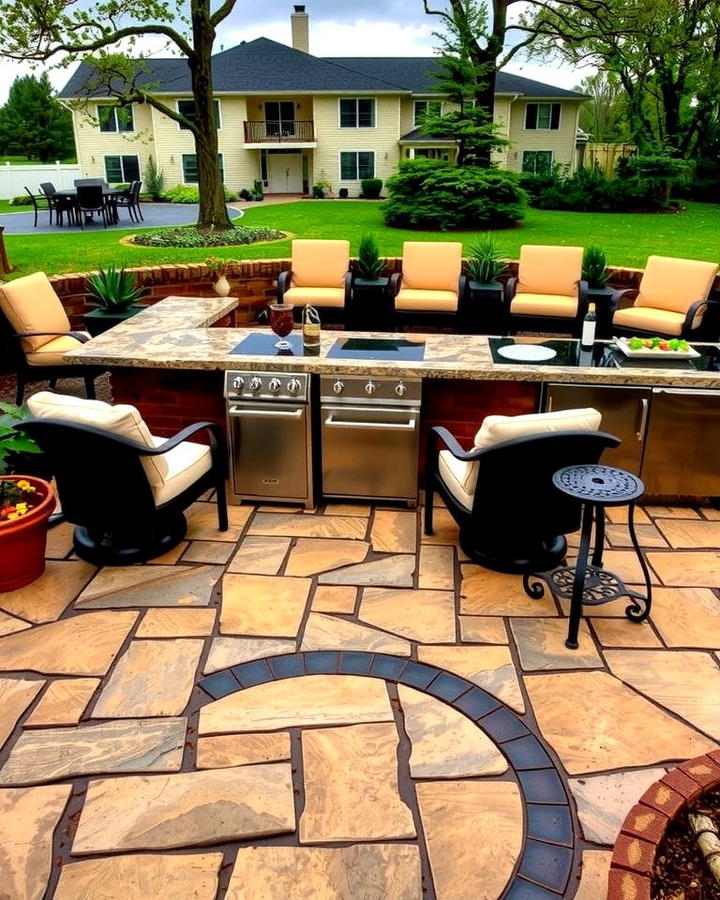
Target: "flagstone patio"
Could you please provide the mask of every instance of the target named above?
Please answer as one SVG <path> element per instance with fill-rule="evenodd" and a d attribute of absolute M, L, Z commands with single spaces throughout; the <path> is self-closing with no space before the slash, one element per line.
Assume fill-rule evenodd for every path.
<path fill-rule="evenodd" d="M 641 537 L 657 585 L 651 622 L 639 625 L 626 621 L 620 601 L 595 609 L 582 627 L 577 652 L 563 647 L 567 622 L 551 598 L 526 598 L 517 577 L 488 572 L 466 561 L 448 512 L 436 510 L 436 535 L 424 538 L 416 512 L 348 504 L 324 505 L 315 510 L 232 507 L 230 531 L 216 532 L 212 499 L 192 508 L 186 541 L 148 566 L 98 570 L 72 556 L 70 525 L 50 531 L 47 572 L 35 585 L 0 596 L 0 893 L 11 900 L 181 898 L 263 900 L 308 897 L 379 900 L 605 897 L 611 847 L 627 811 L 668 766 L 715 748 L 720 737 L 720 520 L 716 510 L 648 506 L 640 517 Z M 607 562 L 636 584 L 641 576 L 618 511 L 612 511 Z"/>

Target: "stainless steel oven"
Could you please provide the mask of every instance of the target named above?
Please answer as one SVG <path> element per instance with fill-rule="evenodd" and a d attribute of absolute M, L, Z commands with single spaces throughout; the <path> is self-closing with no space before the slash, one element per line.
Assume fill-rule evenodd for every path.
<path fill-rule="evenodd" d="M 242 501 L 275 501 L 303 503 L 309 509 L 314 505 L 309 379 L 307 374 L 289 375 L 285 373 L 228 371 L 226 375 L 225 386 L 231 468 L 232 500 L 238 503 Z"/>
<path fill-rule="evenodd" d="M 418 446 L 420 417 L 421 379 L 369 378 L 362 376 L 332 377 L 323 375 L 320 380 L 321 416 L 322 493 L 329 497 L 403 500 L 411 504 L 417 503 L 418 485 Z"/>

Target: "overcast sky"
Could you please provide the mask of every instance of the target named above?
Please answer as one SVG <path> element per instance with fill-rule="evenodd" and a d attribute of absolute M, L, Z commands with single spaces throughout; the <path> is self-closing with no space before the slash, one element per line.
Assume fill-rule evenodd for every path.
<path fill-rule="evenodd" d="M 310 0 L 305 5 L 310 17 L 310 53 L 319 56 L 415 56 L 431 55 L 437 42 L 432 33 L 439 28 L 439 18 L 424 14 L 422 0 L 361 0 L 360 4 L 339 0 Z M 215 49 L 231 47 L 244 40 L 251 40 L 262 36 L 291 45 L 290 20 L 293 4 L 284 0 L 265 0 L 261 3 L 238 1 L 235 9 L 219 30 Z M 516 58 L 506 69 L 511 72 L 563 87 L 574 87 L 590 70 L 573 70 L 555 64 L 543 64 L 536 59 L 531 62 Z M 0 64 L 0 103 L 5 102 L 10 84 L 15 77 L 32 69 L 4 59 Z M 141 45 L 148 55 L 171 55 L 157 39 L 151 39 Z M 49 72 L 54 85 L 60 89 L 70 75 L 68 69 Z M 526 4 L 517 4 L 514 15 Z"/>

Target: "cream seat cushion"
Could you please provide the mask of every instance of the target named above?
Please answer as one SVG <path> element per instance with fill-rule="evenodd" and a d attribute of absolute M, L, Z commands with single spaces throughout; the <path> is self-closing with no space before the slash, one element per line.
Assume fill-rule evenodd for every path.
<path fill-rule="evenodd" d="M 634 305 L 638 307 L 650 307 L 656 309 L 685 313 L 694 302 L 706 299 L 711 289 L 718 271 L 718 265 L 712 262 L 657 256 L 649 256 L 640 284 L 638 295 Z"/>
<path fill-rule="evenodd" d="M 458 285 L 462 267 L 462 242 L 403 242 L 402 279 L 401 286 L 403 290 L 451 292 L 457 297 Z"/>
<path fill-rule="evenodd" d="M 344 307 L 345 293 L 344 288 L 311 287 L 292 287 L 285 292 L 283 296 L 286 303 L 291 303 L 299 306 L 312 305 L 316 304 L 320 306 L 331 307 Z"/>
<path fill-rule="evenodd" d="M 292 240 L 292 288 L 312 288 L 317 287 L 342 289 L 349 264 L 350 241 L 345 240 Z"/>
<path fill-rule="evenodd" d="M 511 302 L 510 309 L 512 315 L 520 315 L 549 316 L 567 318 L 575 318 L 577 314 L 578 302 L 577 294 L 573 296 L 565 296 L 549 294 L 516 293 Z"/>
<path fill-rule="evenodd" d="M 152 485 L 153 495 L 157 506 L 172 500 L 211 469 L 212 463 L 211 451 L 208 446 L 185 440 L 162 456 L 167 465 L 168 471 L 162 485 L 158 486 Z M 160 446 L 168 439 L 152 436 L 152 440 L 156 446 Z"/>
<path fill-rule="evenodd" d="M 663 309 L 657 309 L 646 306 L 634 306 L 615 311 L 613 318 L 613 325 L 625 328 L 672 335 L 680 335 L 686 314 Z"/>
<path fill-rule="evenodd" d="M 518 271 L 517 294 L 559 295 L 563 297 L 577 296 L 579 283 L 582 273 L 582 263 L 584 251 L 582 247 L 549 246 L 545 245 L 521 245 Z"/>
<path fill-rule="evenodd" d="M 72 365 L 75 361 L 71 358 L 66 357 L 66 352 L 82 347 L 83 343 L 70 335 L 64 335 L 52 339 L 41 346 L 36 351 L 26 353 L 26 362 L 32 366 L 54 366 L 68 364 Z M 81 332 L 89 338 L 89 334 Z"/>
<path fill-rule="evenodd" d="M 487 449 L 500 443 L 522 437 L 568 431 L 597 431 L 601 424 L 601 413 L 592 408 L 585 408 L 515 416 L 492 415 L 485 418 L 474 439 L 474 449 Z M 439 453 L 438 469 L 443 481 L 451 494 L 467 510 L 471 510 L 477 482 L 479 461 L 458 460 L 447 449 Z"/>
<path fill-rule="evenodd" d="M 406 289 L 401 288 L 395 298 L 395 308 L 399 310 L 453 312 L 457 311 L 458 303 L 458 291 Z"/>
<path fill-rule="evenodd" d="M 91 426 L 137 442 L 149 448 L 156 447 L 156 440 L 150 433 L 139 412 L 135 407 L 125 404 L 111 405 L 102 401 L 74 397 L 43 390 L 31 396 L 27 402 L 30 412 L 37 418 L 57 419 L 71 423 Z M 157 456 L 153 457 L 142 457 L 142 463 L 153 491 L 164 486 L 169 475 L 169 467 L 166 457 Z"/>
<path fill-rule="evenodd" d="M 61 333 L 71 331 L 70 323 L 60 300 L 44 272 L 37 272 L 3 284 L 0 288 L 0 308 L 16 333 L 40 332 Z M 22 346 L 25 353 L 35 351 L 52 339 L 52 335 L 22 339 Z"/>

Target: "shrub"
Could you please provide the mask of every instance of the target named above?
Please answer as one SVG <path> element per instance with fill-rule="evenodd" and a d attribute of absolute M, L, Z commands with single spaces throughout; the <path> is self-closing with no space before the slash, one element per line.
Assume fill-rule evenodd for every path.
<path fill-rule="evenodd" d="M 358 252 L 358 260 L 357 271 L 359 276 L 364 279 L 373 280 L 379 278 L 384 268 L 384 263 L 379 257 L 379 249 L 375 238 L 371 235 L 364 235 L 360 241 Z"/>
<path fill-rule="evenodd" d="M 158 170 L 154 157 L 151 155 L 148 160 L 145 170 L 145 190 L 154 202 L 162 199 L 165 186 L 165 179 L 162 170 Z"/>
<path fill-rule="evenodd" d="M 153 247 L 179 247 L 183 248 L 204 247 L 216 247 L 249 244 L 255 242 L 282 239 L 285 235 L 276 229 L 266 228 L 237 227 L 220 231 L 199 231 L 194 225 L 175 228 L 170 228 L 150 233 L 142 233 L 135 236 L 134 243 L 139 245 Z"/>
<path fill-rule="evenodd" d="M 361 196 L 366 199 L 379 199 L 383 184 L 382 179 L 372 178 L 361 180 Z"/>
<path fill-rule="evenodd" d="M 531 197 L 531 205 L 537 208 L 575 211 L 620 212 L 639 207 L 653 205 L 651 193 L 647 185 L 623 169 L 615 179 L 609 179 L 601 169 L 578 169 L 573 175 L 561 175 L 557 169 L 546 175 L 530 175 L 526 173 L 520 176 L 520 183 L 528 189 Z"/>
<path fill-rule="evenodd" d="M 187 204 L 199 202 L 199 188 L 193 185 L 177 185 L 164 191 L 163 199 L 167 200 L 173 203 L 178 203 Z M 237 199 L 237 194 L 225 188 L 225 198 L 227 202 Z"/>
<path fill-rule="evenodd" d="M 253 183 L 253 187 L 250 193 L 249 199 L 252 201 L 263 201 L 264 199 L 263 185 L 261 180 L 257 179 Z"/>
<path fill-rule="evenodd" d="M 320 184 L 316 184 L 312 186 L 311 192 L 313 199 L 325 199 L 325 190 Z"/>
<path fill-rule="evenodd" d="M 401 162 L 397 174 L 388 179 L 387 185 L 389 198 L 383 206 L 384 221 L 390 226 L 447 230 L 453 228 L 482 228 L 508 226 L 522 219 L 526 196 L 514 175 L 503 171 L 470 166 L 456 167 L 444 161 L 420 158 Z"/>
<path fill-rule="evenodd" d="M 685 160 L 674 158 L 665 153 L 639 154 L 628 159 L 626 169 L 629 176 L 645 186 L 656 204 L 665 206 L 669 202 L 672 187 L 688 177 L 691 169 L 690 164 Z"/>
<path fill-rule="evenodd" d="M 599 247 L 595 245 L 591 245 L 586 248 L 584 252 L 582 268 L 582 278 L 587 282 L 589 287 L 595 289 L 604 287 L 608 277 L 608 271 L 606 265 L 606 257 L 604 251 Z"/>
<path fill-rule="evenodd" d="M 496 281 L 507 269 L 506 263 L 502 260 L 502 255 L 491 235 L 483 235 L 471 246 L 467 262 L 467 271 L 470 279 L 481 284 L 490 284 Z"/>
<path fill-rule="evenodd" d="M 244 201 L 251 201 L 251 192 L 247 189 L 244 188 L 239 191 L 239 198 Z"/>
<path fill-rule="evenodd" d="M 20 196 L 14 197 L 10 200 L 10 206 L 19 206 L 32 205 L 32 200 L 29 195 L 25 194 Z"/>

